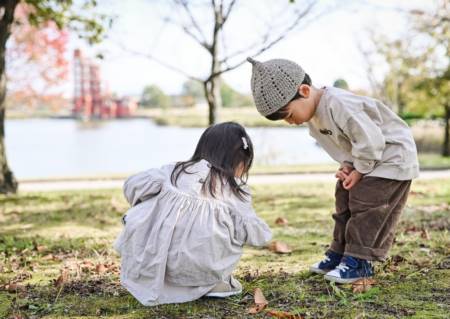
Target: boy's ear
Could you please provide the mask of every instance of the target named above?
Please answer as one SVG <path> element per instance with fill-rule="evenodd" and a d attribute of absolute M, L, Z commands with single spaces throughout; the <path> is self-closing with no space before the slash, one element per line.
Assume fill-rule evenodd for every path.
<path fill-rule="evenodd" d="M 307 98 L 309 97 L 311 91 L 311 87 L 309 85 L 305 84 L 301 84 L 298 88 L 298 92 L 302 97 Z"/>

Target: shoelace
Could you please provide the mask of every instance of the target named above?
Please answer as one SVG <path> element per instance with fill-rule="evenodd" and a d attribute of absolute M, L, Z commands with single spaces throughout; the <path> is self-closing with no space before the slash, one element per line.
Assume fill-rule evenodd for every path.
<path fill-rule="evenodd" d="M 341 263 L 335 268 L 341 270 L 344 272 L 350 268 L 344 263 Z"/>

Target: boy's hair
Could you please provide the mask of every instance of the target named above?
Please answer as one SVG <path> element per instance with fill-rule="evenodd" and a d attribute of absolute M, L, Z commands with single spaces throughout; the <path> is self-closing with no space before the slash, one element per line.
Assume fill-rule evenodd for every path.
<path fill-rule="evenodd" d="M 287 108 L 289 103 L 299 98 L 303 98 L 303 97 L 297 90 L 295 96 L 284 106 L 277 110 L 277 111 L 266 116 L 265 117 L 270 120 L 274 121 L 279 120 L 281 120 L 287 117 L 288 113 Z M 312 82 L 310 77 L 306 72 L 305 75 L 304 79 L 300 85 L 305 84 L 311 86 Z"/>
<path fill-rule="evenodd" d="M 177 163 L 171 175 L 171 183 L 176 186 L 177 181 L 181 173 L 194 174 L 186 169 L 203 159 L 207 161 L 212 165 L 209 174 L 203 184 L 202 190 L 205 194 L 208 190 L 211 196 L 215 198 L 215 192 L 219 189 L 223 189 L 224 184 L 228 184 L 235 195 L 242 200 L 247 193 L 241 186 L 246 184 L 248 177 L 248 172 L 252 164 L 254 155 L 252 142 L 245 130 L 240 124 L 233 122 L 224 122 L 209 127 L 204 131 L 199 140 L 194 153 L 190 160 Z M 241 164 L 243 167 L 243 171 L 240 177 L 240 184 L 236 183 L 235 175 Z"/>

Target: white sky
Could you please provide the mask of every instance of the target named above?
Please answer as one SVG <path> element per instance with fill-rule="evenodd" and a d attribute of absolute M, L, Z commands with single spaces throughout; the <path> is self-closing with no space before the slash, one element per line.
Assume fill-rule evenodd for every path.
<path fill-rule="evenodd" d="M 186 78 L 148 59 L 131 53 L 126 50 L 149 52 L 192 75 L 199 77 L 206 74 L 210 63 L 205 51 L 175 26 L 163 22 L 161 18 L 168 15 L 175 20 L 179 19 L 176 13 L 166 5 L 170 1 L 156 0 L 147 0 L 107 1 L 103 0 L 99 9 L 118 15 L 113 28 L 109 33 L 109 39 L 94 47 L 88 47 L 74 38 L 71 42 L 71 48 L 82 46 L 87 54 L 93 56 L 97 53 L 102 53 L 105 57 L 103 61 L 98 61 L 102 69 L 102 77 L 112 91 L 122 95 L 139 95 L 144 86 L 152 84 L 159 85 L 167 94 L 178 94 Z M 400 9 L 426 8 L 435 1 L 424 0 L 323 0 L 316 6 L 316 10 L 324 10 L 337 4 L 339 8 L 316 19 L 294 32 L 277 45 L 256 58 L 263 61 L 274 58 L 283 58 L 290 59 L 300 64 L 312 78 L 315 85 L 330 85 L 338 78 L 344 78 L 352 88 L 369 88 L 365 73 L 365 64 L 358 49 L 358 41 L 366 48 L 369 44 L 365 38 L 367 28 L 374 28 L 381 33 L 394 37 L 401 36 L 407 27 L 404 17 Z M 262 27 L 267 25 L 265 20 L 278 25 L 284 25 L 284 21 L 289 21 L 289 12 L 285 8 L 294 8 L 293 4 L 287 7 L 289 0 L 241 0 L 240 4 L 225 26 L 227 49 L 232 51 L 255 41 Z M 224 75 L 225 81 L 240 92 L 249 93 L 251 69 L 247 62 L 241 67 Z M 208 13 L 198 7 L 196 11 L 203 25 L 208 25 Z M 304 1 L 296 0 L 296 5 L 301 6 Z M 70 94 L 72 88 L 68 86 L 66 91 Z"/>

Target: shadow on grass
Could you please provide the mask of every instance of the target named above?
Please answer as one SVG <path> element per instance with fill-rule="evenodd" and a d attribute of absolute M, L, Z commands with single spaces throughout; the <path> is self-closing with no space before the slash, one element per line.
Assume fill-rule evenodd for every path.
<path fill-rule="evenodd" d="M 119 191 L 115 190 L 110 192 L 104 192 L 50 193 L 27 194 L 21 195 L 0 197 L 2 208 L 2 218 L 0 218 L 0 236 L 10 236 L 30 233 L 69 224 L 74 225 L 73 232 L 77 226 L 83 226 L 91 228 L 104 229 L 118 224 L 120 218 L 127 209 L 127 204 Z"/>

